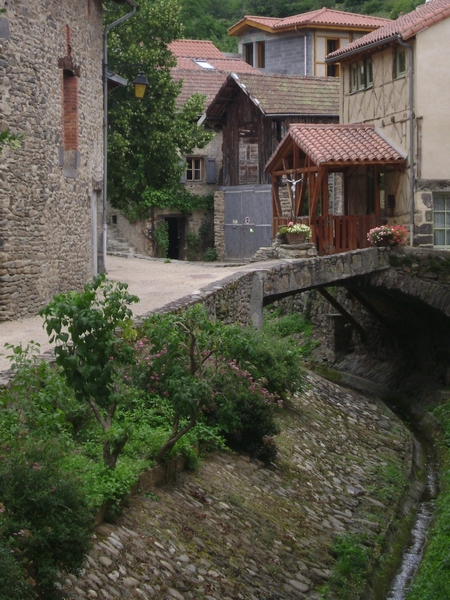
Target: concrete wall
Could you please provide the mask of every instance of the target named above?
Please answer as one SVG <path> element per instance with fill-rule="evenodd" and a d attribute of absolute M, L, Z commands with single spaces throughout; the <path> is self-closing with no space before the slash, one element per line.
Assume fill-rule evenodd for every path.
<path fill-rule="evenodd" d="M 80 288 L 93 274 L 93 223 L 101 185 L 103 152 L 102 133 L 102 25 L 100 0 L 12 0 L 7 2 L 0 29 L 0 127 L 25 136 L 20 150 L 3 149 L 0 160 L 0 321 L 34 314 L 57 293 Z"/>

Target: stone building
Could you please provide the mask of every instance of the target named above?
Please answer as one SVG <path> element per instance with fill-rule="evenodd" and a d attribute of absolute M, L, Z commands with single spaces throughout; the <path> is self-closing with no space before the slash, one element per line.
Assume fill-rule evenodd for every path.
<path fill-rule="evenodd" d="M 97 205 L 101 206 L 101 191 L 103 174 L 102 17 L 102 0 L 5 0 L 6 13 L 0 14 L 0 130 L 9 129 L 12 133 L 24 135 L 19 150 L 3 149 L 0 159 L 0 320 L 9 320 L 34 314 L 58 293 L 80 288 L 96 271 Z M 136 5 L 134 0 L 108 0 L 132 7 Z"/>
<path fill-rule="evenodd" d="M 109 234 L 108 251 L 112 253 L 130 252 L 153 256 L 157 250 L 153 237 L 154 229 L 167 222 L 169 239 L 168 257 L 172 259 L 187 260 L 202 258 L 205 249 L 214 244 L 213 221 L 213 211 L 206 209 L 196 209 L 188 213 L 184 213 L 165 207 L 156 207 L 147 220 L 132 224 L 116 209 L 109 207 Z M 238 73 L 255 73 L 259 72 L 242 60 L 222 53 L 211 41 L 181 39 L 172 41 L 169 47 L 178 62 L 171 72 L 173 79 L 183 82 L 177 101 L 178 110 L 195 93 L 205 95 L 205 108 L 212 102 L 231 72 Z M 202 196 L 213 195 L 222 181 L 222 128 L 213 124 L 210 129 L 214 132 L 213 140 L 203 148 L 195 148 L 187 156 L 180 156 L 180 161 L 185 162 L 186 169 L 180 182 L 193 193 Z M 117 238 L 123 242 L 117 244 Z"/>

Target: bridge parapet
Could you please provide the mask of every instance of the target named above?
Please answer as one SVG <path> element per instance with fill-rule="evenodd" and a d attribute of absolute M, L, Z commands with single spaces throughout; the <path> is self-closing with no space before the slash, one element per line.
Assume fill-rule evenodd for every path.
<path fill-rule="evenodd" d="M 264 298 L 289 294 L 320 286 L 333 284 L 352 277 L 369 274 L 390 268 L 389 259 L 389 252 L 383 248 L 368 248 L 343 253 L 313 258 L 280 263 L 265 271 L 259 271 L 258 275 L 262 281 Z"/>

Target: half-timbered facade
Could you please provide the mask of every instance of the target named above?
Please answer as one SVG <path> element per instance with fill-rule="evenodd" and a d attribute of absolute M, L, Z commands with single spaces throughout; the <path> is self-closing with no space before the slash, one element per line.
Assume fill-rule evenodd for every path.
<path fill-rule="evenodd" d="M 386 175 L 384 183 L 386 188 L 384 214 L 391 222 L 409 226 L 411 245 L 450 249 L 450 169 L 448 157 L 450 153 L 448 59 L 445 51 L 450 33 L 450 0 L 430 0 L 413 11 L 329 55 L 327 63 L 341 65 L 341 123 L 372 123 L 378 133 L 407 157 L 407 168 L 399 179 Z"/>

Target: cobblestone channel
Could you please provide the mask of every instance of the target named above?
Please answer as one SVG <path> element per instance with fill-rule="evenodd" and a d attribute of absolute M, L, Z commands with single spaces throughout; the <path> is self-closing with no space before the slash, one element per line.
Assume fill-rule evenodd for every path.
<path fill-rule="evenodd" d="M 80 579 L 68 577 L 63 584 L 68 598 L 188 600 L 192 599 L 225 600 L 319 599 L 319 587 L 328 580 L 334 561 L 328 549 L 335 534 L 366 532 L 370 544 L 378 543 L 395 516 L 402 491 L 401 486 L 386 491 L 386 468 L 397 468 L 409 475 L 412 461 L 412 439 L 401 421 L 377 401 L 339 387 L 309 373 L 305 391 L 293 398 L 281 417 L 282 433 L 278 438 L 280 451 L 276 466 L 268 468 L 246 457 L 224 452 L 203 459 L 197 472 L 183 472 L 174 483 L 155 489 L 153 494 L 133 497 L 115 524 L 101 524 L 96 530 L 93 548 Z"/>

